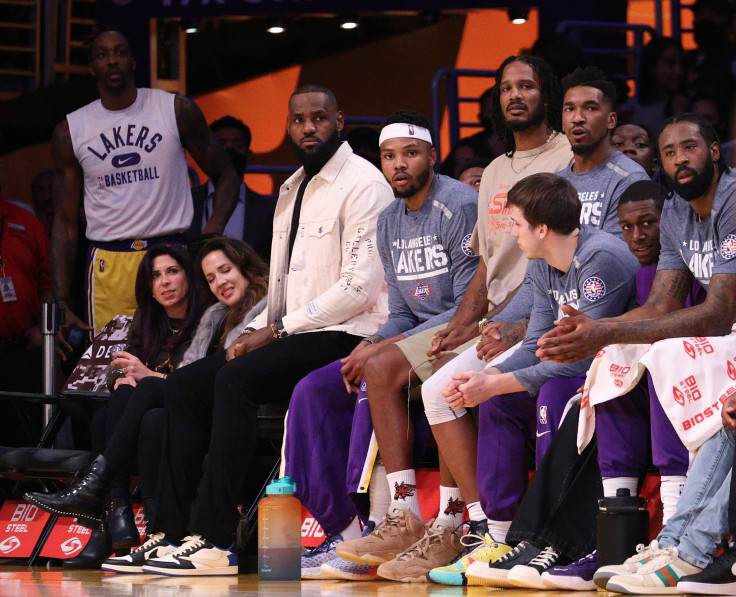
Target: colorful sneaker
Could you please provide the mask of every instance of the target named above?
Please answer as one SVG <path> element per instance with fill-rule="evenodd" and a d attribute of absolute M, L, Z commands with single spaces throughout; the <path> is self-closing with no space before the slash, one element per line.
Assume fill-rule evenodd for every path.
<path fill-rule="evenodd" d="M 702 572 L 682 577 L 677 586 L 678 593 L 683 593 L 705 595 L 736 595 L 736 550 L 730 549 L 712 561 Z"/>
<path fill-rule="evenodd" d="M 547 587 L 541 577 L 542 573 L 550 569 L 557 563 L 560 558 L 560 553 L 555 548 L 548 546 L 541 551 L 536 557 L 526 564 L 519 564 L 513 567 L 509 572 L 507 576 L 507 580 L 513 587 L 528 588 L 534 588 L 541 589 Z"/>
<path fill-rule="evenodd" d="M 594 591 L 596 586 L 593 580 L 593 576 L 596 570 L 596 552 L 593 553 L 570 564 L 565 566 L 555 566 L 542 573 L 541 577 L 547 588 L 577 591 Z"/>
<path fill-rule="evenodd" d="M 401 582 L 426 582 L 428 573 L 434 568 L 446 565 L 457 557 L 463 549 L 460 538 L 451 527 L 436 526 L 438 527 L 428 526 L 423 537 L 408 549 L 391 560 L 382 564 L 378 568 L 377 573 L 380 578 Z"/>
<path fill-rule="evenodd" d="M 405 551 L 424 536 L 426 528 L 423 521 L 416 515 L 408 509 L 394 509 L 392 513 L 387 513 L 386 518 L 369 534 L 364 537 L 339 543 L 336 550 L 338 556 L 354 563 L 377 566 L 394 558 Z"/>
<path fill-rule="evenodd" d="M 639 568 L 651 560 L 660 550 L 656 538 L 649 545 L 639 544 L 636 548 L 636 553 L 628 558 L 621 565 L 610 565 L 599 568 L 595 573 L 593 577 L 593 581 L 598 588 L 605 590 L 609 579 L 614 576 L 625 575 L 636 573 Z"/>
<path fill-rule="evenodd" d="M 225 576 L 238 574 L 238 556 L 232 552 L 232 545 L 227 549 L 219 548 L 200 535 L 194 535 L 185 538 L 181 547 L 163 557 L 149 560 L 143 567 L 143 572 L 172 576 Z"/>
<path fill-rule="evenodd" d="M 322 564 L 320 571 L 325 578 L 331 579 L 357 581 L 375 580 L 378 566 L 357 564 L 344 559 L 336 555 L 333 558 Z M 361 536 L 364 537 L 375 531 L 376 526 L 375 522 L 369 521 L 364 528 Z"/>
<path fill-rule="evenodd" d="M 462 537 L 460 541 L 465 548 L 456 560 L 448 565 L 431 570 L 428 575 L 428 580 L 440 584 L 458 586 L 466 585 L 467 581 L 465 573 L 469 565 L 475 562 L 493 562 L 510 551 L 511 547 L 505 544 L 495 542 L 488 533 L 486 521 L 470 521 L 470 532 Z"/>
<path fill-rule="evenodd" d="M 339 534 L 331 538 L 327 538 L 317 547 L 305 554 L 301 556 L 301 579 L 325 579 L 326 577 L 321 573 L 320 568 L 323 564 L 337 557 L 335 551 L 338 544 L 343 541 L 343 536 Z"/>
<path fill-rule="evenodd" d="M 146 564 L 149 559 L 161 558 L 176 550 L 177 546 L 173 545 L 166 540 L 164 533 L 156 533 L 148 536 L 146 540 L 143 544 L 128 555 L 117 557 L 111 557 L 104 561 L 101 567 L 102 570 L 123 573 L 130 573 L 143 574 L 142 567 Z"/>
<path fill-rule="evenodd" d="M 628 594 L 676 594 L 678 581 L 683 576 L 697 574 L 701 569 L 679 558 L 677 548 L 673 546 L 663 549 L 651 560 L 639 568 L 635 574 L 614 576 L 609 579 L 607 585 L 607 590 Z"/>
<path fill-rule="evenodd" d="M 515 566 L 529 564 L 542 550 L 526 541 L 522 541 L 513 549 L 493 562 L 488 563 L 477 561 L 469 565 L 466 571 L 467 584 L 471 586 L 478 585 L 505 588 L 514 586 L 507 581 L 508 572 Z"/>

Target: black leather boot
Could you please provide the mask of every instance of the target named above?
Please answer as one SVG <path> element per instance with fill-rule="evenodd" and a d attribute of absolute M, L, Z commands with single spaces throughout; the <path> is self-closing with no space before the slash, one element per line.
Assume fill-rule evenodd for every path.
<path fill-rule="evenodd" d="M 67 489 L 51 494 L 34 492 L 24 494 L 25 499 L 45 511 L 58 516 L 78 517 L 82 523 L 90 521 L 100 523 L 100 513 L 103 509 L 104 501 L 109 485 L 101 476 L 104 472 L 106 463 L 104 456 L 100 455 L 93 462 L 86 473 L 82 478 Z"/>
<path fill-rule="evenodd" d="M 82 551 L 75 557 L 64 560 L 62 564 L 64 568 L 73 569 L 99 569 L 102 564 L 110 555 L 113 552 L 111 544 L 111 537 L 103 515 L 103 519 L 96 529 L 93 530 L 89 540 Z"/>
<path fill-rule="evenodd" d="M 128 497 L 110 498 L 107 506 L 108 518 L 108 524 L 112 541 L 112 547 L 115 551 L 140 546 L 140 536 L 135 521 L 133 510 Z"/>

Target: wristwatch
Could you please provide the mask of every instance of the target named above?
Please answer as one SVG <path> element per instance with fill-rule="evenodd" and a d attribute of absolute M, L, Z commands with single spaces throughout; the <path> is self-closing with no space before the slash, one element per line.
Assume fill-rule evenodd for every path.
<path fill-rule="evenodd" d="M 270 324 L 271 329 L 273 333 L 273 337 L 276 339 L 281 339 L 287 337 L 288 335 L 287 331 L 284 329 L 283 322 L 280 320 Z"/>
<path fill-rule="evenodd" d="M 490 321 L 490 319 L 486 317 L 482 317 L 478 322 L 478 325 L 479 333 L 483 334 L 482 333 L 484 328 Z"/>

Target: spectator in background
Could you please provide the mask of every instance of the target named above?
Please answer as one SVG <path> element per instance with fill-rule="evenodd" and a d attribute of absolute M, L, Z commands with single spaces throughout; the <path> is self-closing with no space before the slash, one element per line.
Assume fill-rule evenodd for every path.
<path fill-rule="evenodd" d="M 0 195 L 0 391 L 41 392 L 41 353 L 42 337 L 39 325 L 40 303 L 51 300 L 51 279 L 49 261 L 49 241 L 41 222 L 27 211 L 11 203 Z M 26 445 L 29 440 L 36 439 L 20 434 L 26 430 L 20 422 L 25 415 L 16 409 L 12 416 L 9 408 L 3 408 L 0 429 L 4 445 Z M 29 420 L 25 423 L 33 425 L 34 421 Z"/>
<path fill-rule="evenodd" d="M 541 58 L 550 65 L 556 77 L 560 79 L 569 74 L 578 67 L 584 66 L 585 62 L 580 48 L 577 43 L 570 38 L 567 34 L 561 33 L 552 33 L 548 34 L 540 35 L 532 47 L 531 51 L 531 55 Z"/>
<path fill-rule="evenodd" d="M 618 123 L 611 133 L 611 144 L 614 150 L 619 151 L 640 165 L 651 178 L 659 164 L 654 144 L 654 140 L 650 129 L 646 125 L 638 124 Z"/>
<path fill-rule="evenodd" d="M 50 238 L 54 216 L 53 194 L 52 189 L 53 185 L 54 171 L 52 168 L 43 168 L 36 173 L 33 178 L 31 184 L 31 188 L 33 203 L 36 215 L 43 225 Z"/>
<path fill-rule="evenodd" d="M 352 129 L 347 135 L 346 139 L 355 154 L 364 158 L 379 169 L 381 169 L 379 146 L 379 135 L 377 131 L 371 127 L 361 126 Z"/>
<path fill-rule="evenodd" d="M 636 84 L 637 95 L 626 102 L 622 108 L 622 118 L 631 122 L 647 122 L 656 133 L 661 129 L 666 119 L 673 115 L 685 112 L 687 107 L 687 101 L 682 89 L 684 78 L 683 60 L 684 56 L 681 44 L 678 40 L 667 37 L 655 37 L 645 46 L 641 56 L 640 67 Z"/>
<path fill-rule="evenodd" d="M 688 112 L 696 114 L 702 117 L 706 122 L 712 126 L 721 140 L 725 140 L 729 138 L 728 133 L 728 118 L 725 114 L 730 106 L 730 98 L 727 106 L 714 92 L 705 90 L 701 91 L 697 91 L 690 101 Z"/>
<path fill-rule="evenodd" d="M 482 93 L 479 99 L 479 109 L 478 120 L 483 129 L 469 137 L 460 140 L 471 146 L 477 158 L 488 158 L 489 162 L 503 152 L 504 148 L 503 144 L 496 134 L 494 128 L 492 116 L 492 108 L 493 104 L 492 87 Z"/>
<path fill-rule="evenodd" d="M 210 124 L 210 130 L 218 137 L 236 172 L 237 178 L 241 181 L 237 204 L 224 229 L 223 234 L 232 238 L 241 239 L 251 245 L 267 264 L 270 258 L 273 216 L 276 203 L 271 199 L 261 195 L 248 188 L 243 179 L 246 169 L 247 161 L 251 154 L 250 146 L 252 137 L 249 127 L 240 120 L 230 115 L 226 115 Z M 191 227 L 186 235 L 190 241 L 203 230 L 212 214 L 215 189 L 213 182 L 209 180 L 203 184 L 192 189 L 194 213 Z"/>
<path fill-rule="evenodd" d="M 476 190 L 479 190 L 480 185 L 480 181 L 482 177 L 483 170 L 489 165 L 491 160 L 487 158 L 478 158 L 466 164 L 465 168 L 460 173 L 458 179 L 461 182 L 470 186 Z"/>
<path fill-rule="evenodd" d="M 452 149 L 442 164 L 440 169 L 440 173 L 458 180 L 461 172 L 466 169 L 467 165 L 481 157 L 476 154 L 474 145 L 467 140 L 461 138 Z"/>

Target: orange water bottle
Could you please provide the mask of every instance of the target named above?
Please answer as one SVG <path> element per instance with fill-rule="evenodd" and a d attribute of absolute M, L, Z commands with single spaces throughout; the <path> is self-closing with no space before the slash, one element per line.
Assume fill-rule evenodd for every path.
<path fill-rule="evenodd" d="M 266 487 L 267 496 L 260 502 L 258 510 L 258 575 L 261 580 L 301 580 L 301 503 L 292 495 L 297 489 L 291 477 L 284 477 L 273 481 Z"/>

